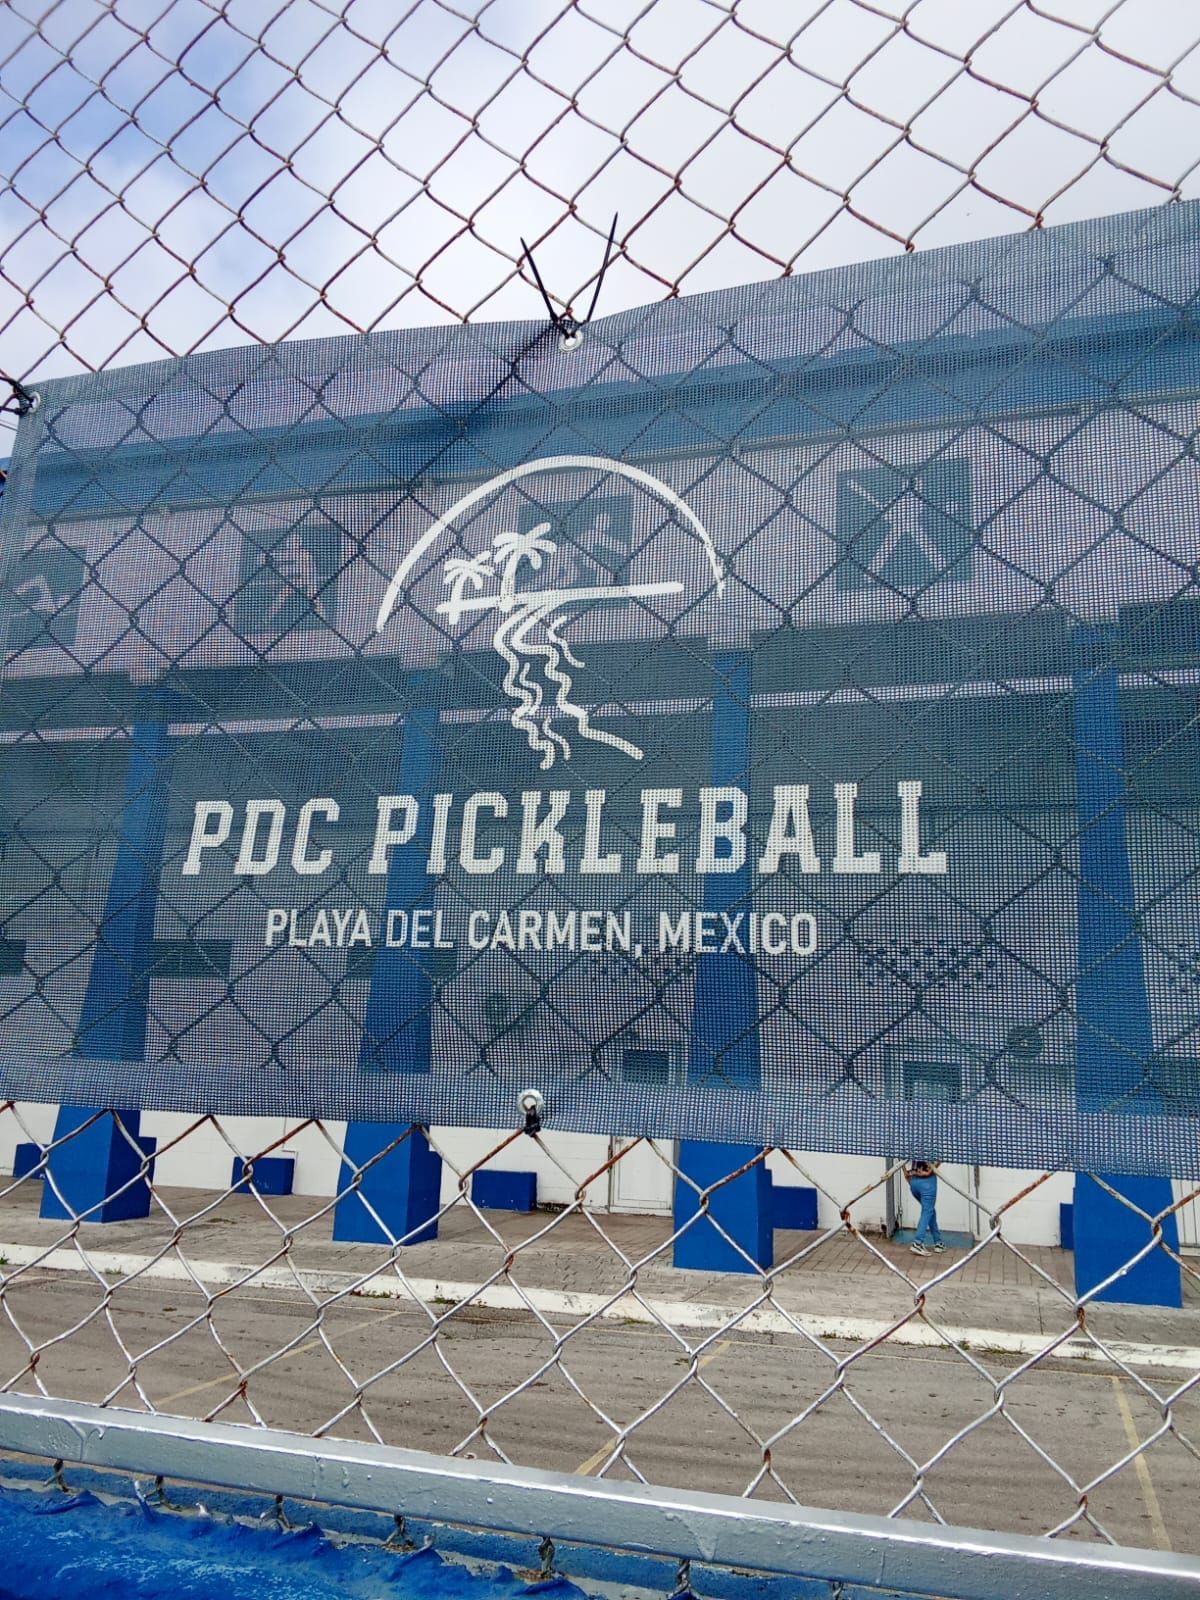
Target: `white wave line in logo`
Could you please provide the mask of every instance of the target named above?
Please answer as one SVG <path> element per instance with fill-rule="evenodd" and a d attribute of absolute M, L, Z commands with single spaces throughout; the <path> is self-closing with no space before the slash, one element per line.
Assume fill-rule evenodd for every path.
<path fill-rule="evenodd" d="M 557 749 L 567 758 L 570 754 L 569 742 L 544 719 L 538 720 L 544 699 L 543 685 L 529 678 L 529 659 L 519 660 L 528 651 L 537 654 L 542 653 L 524 639 L 523 634 L 528 627 L 541 619 L 538 609 L 529 611 L 517 610 L 502 619 L 494 635 L 493 644 L 506 663 L 507 669 L 503 685 L 507 693 L 518 702 L 511 719 L 513 727 L 524 733 L 531 748 L 542 756 L 541 767 L 546 769 L 553 765 Z"/>
<path fill-rule="evenodd" d="M 554 686 L 553 709 L 575 721 L 581 736 L 620 750 L 635 760 L 643 759 L 644 752 L 631 742 L 592 725 L 587 708 L 577 704 L 569 698 L 574 683 L 563 667 L 564 660 L 578 669 L 584 665 L 573 654 L 559 631 L 568 619 L 549 615 L 547 607 L 534 605 L 520 617 L 518 625 L 505 634 L 504 645 L 515 651 L 526 651 L 545 660 L 545 676 Z M 525 662 L 517 682 L 525 687 L 534 689 L 536 697 L 532 706 L 521 706 L 513 716 L 513 724 L 522 726 L 533 748 L 541 750 L 543 770 L 553 764 L 555 746 L 559 748 L 565 758 L 570 756 L 570 745 L 547 717 L 542 721 L 541 732 L 546 742 L 535 743 L 528 721 L 537 714 L 544 697 L 541 684 L 529 684 L 526 675 L 529 663 Z M 530 630 L 538 623 L 544 624 L 545 636 L 541 641 L 528 637 Z M 499 650 L 503 622 L 497 630 L 496 643 Z"/>
<path fill-rule="evenodd" d="M 560 668 L 559 653 L 578 669 L 584 665 L 575 658 L 557 630 L 565 623 L 566 618 L 551 618 L 546 625 L 546 632 L 552 646 L 552 658 L 547 667 L 547 674 L 558 686 L 555 703 L 558 709 L 575 719 L 581 735 L 620 750 L 636 760 L 643 759 L 644 752 L 629 741 L 603 730 L 593 728 L 586 707 L 576 705 L 567 698 L 572 686 L 571 680 Z"/>

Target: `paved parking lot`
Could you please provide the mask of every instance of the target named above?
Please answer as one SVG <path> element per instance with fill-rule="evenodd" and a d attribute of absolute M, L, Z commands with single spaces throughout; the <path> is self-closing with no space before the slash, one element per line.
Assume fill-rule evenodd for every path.
<path fill-rule="evenodd" d="M 914 1490 L 914 1463 L 932 1463 L 919 1482 L 947 1521 L 1035 1534 L 1071 1516 L 1079 1504 L 1075 1483 L 1087 1481 L 1161 1426 L 1161 1415 L 1135 1380 L 1050 1362 L 1018 1377 L 997 1409 L 995 1386 L 1019 1366 L 1004 1356 L 882 1347 L 837 1370 L 852 1348 L 840 1343 L 820 1352 L 802 1340 L 773 1335 L 710 1337 L 694 1358 L 686 1342 L 662 1329 L 603 1321 L 566 1335 L 569 1323 L 542 1325 L 527 1313 L 465 1308 L 452 1312 L 432 1340 L 430 1319 L 414 1304 L 355 1298 L 316 1315 L 304 1295 L 239 1289 L 207 1309 L 207 1297 L 185 1285 L 129 1284 L 99 1311 L 96 1287 L 81 1274 L 28 1275 L 6 1291 L 0 1365 L 19 1390 L 34 1388 L 24 1341 L 39 1348 L 36 1376 L 54 1394 L 195 1416 L 368 1438 L 439 1452 L 457 1450 L 483 1457 L 496 1448 L 514 1461 L 572 1472 L 598 1473 L 610 1458 L 615 1433 L 602 1418 L 626 1427 L 641 1415 L 614 1475 L 725 1492 L 743 1493 L 770 1462 L 762 1492 L 811 1505 L 890 1512 Z M 1179 1437 L 1169 1435 L 1091 1494 L 1089 1511 L 1121 1543 L 1200 1551 L 1195 1509 L 1200 1464 Z M 1177 1427 L 1200 1439 L 1198 1400 L 1188 1396 L 1174 1410 Z"/>
<path fill-rule="evenodd" d="M 737 1312 L 763 1299 L 764 1283 L 749 1277 L 675 1272 L 663 1258 L 664 1219 L 568 1216 L 492 1214 L 482 1221 L 465 1209 L 444 1220 L 439 1240 L 401 1252 L 398 1272 L 383 1248 L 333 1243 L 327 1203 L 293 1195 L 264 1211 L 251 1197 L 164 1190 L 166 1209 L 138 1222 L 74 1230 L 36 1217 L 36 1195 L 0 1209 L 5 1282 L 0 1301 L 0 1371 L 9 1387 L 93 1401 L 485 1456 L 497 1451 L 520 1463 L 737 1493 L 749 1490 L 820 1506 L 941 1517 L 969 1525 L 1040 1533 L 1079 1511 L 1079 1486 L 1101 1477 L 1164 1426 L 1161 1399 L 1196 1377 L 1161 1351 L 1164 1343 L 1200 1345 L 1197 1314 L 1112 1307 L 1096 1314 L 1108 1338 L 1140 1338 L 1150 1355 L 1136 1370 L 1054 1358 L 1027 1365 L 1019 1340 L 1037 1345 L 1072 1326 L 1065 1253 L 1027 1251 L 1025 1262 L 997 1243 L 937 1281 L 961 1256 L 918 1260 L 881 1240 L 781 1234 L 767 1321 L 741 1321 Z M 1189 1388 L 1171 1409 L 1172 1429 L 1091 1489 L 1087 1511 L 1119 1542 L 1200 1551 L 1194 1509 L 1200 1476 L 1198 1403 Z M 936 1329 L 959 1324 L 987 1331 L 964 1348 L 936 1344 Z M 837 1336 L 857 1318 L 862 1329 L 899 1328 L 890 1336 Z M 822 1316 L 836 1332 L 816 1339 Z M 614 1458 L 619 1430 L 632 1429 Z"/>

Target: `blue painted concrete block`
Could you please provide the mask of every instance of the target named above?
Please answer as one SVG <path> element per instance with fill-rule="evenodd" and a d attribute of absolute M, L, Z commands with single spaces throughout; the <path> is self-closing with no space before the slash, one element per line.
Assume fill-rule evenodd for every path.
<path fill-rule="evenodd" d="M 773 1240 L 770 1179 L 763 1160 L 743 1174 L 724 1183 L 720 1182 L 761 1152 L 757 1146 L 681 1140 L 678 1161 L 682 1172 L 703 1189 L 721 1183 L 708 1194 L 707 1215 L 700 1215 L 701 1202 L 691 1183 L 676 1179 L 674 1197 L 674 1223 L 676 1231 L 691 1223 L 674 1243 L 673 1265 L 697 1270 L 748 1273 L 773 1264 Z M 740 1250 L 718 1232 L 715 1221 Z"/>
<path fill-rule="evenodd" d="M 333 1237 L 337 1241 L 412 1245 L 437 1238 L 442 1163 L 420 1129 L 406 1124 L 353 1122 L 348 1125 L 344 1149 L 346 1160 L 339 1175 L 338 1198 L 334 1210 Z M 388 1149 L 399 1138 L 401 1142 Z"/>
<path fill-rule="evenodd" d="M 418 1075 L 430 1072 L 433 989 L 429 956 L 419 960 L 412 949 L 384 944 L 376 951 L 360 1042 L 359 1065 L 365 1071 L 379 1070 Z M 435 882 L 428 870 L 432 810 L 430 801 L 437 784 L 440 745 L 437 707 L 428 703 L 430 692 L 437 700 L 436 676 L 417 672 L 408 681 L 411 708 L 404 722 L 395 793 L 417 798 L 420 818 L 413 838 L 392 850 L 385 893 L 386 908 L 412 912 L 432 909 Z"/>
<path fill-rule="evenodd" d="M 145 1175 L 138 1176 L 144 1159 L 153 1157 L 157 1141 L 140 1135 L 140 1113 L 135 1110 L 117 1111 L 125 1132 L 118 1130 L 113 1115 L 100 1115 L 89 1128 L 84 1126 L 95 1113 L 87 1108 L 61 1106 L 57 1116 L 54 1135 L 56 1146 L 49 1155 L 49 1173 L 53 1180 L 44 1184 L 40 1210 L 42 1218 L 107 1223 L 143 1217 L 149 1213 L 151 1198 L 149 1183 L 154 1179 L 152 1158 Z"/>
<path fill-rule="evenodd" d="M 1059 1203 L 1060 1245 L 1064 1250 L 1074 1250 L 1074 1206 L 1070 1203 Z"/>
<path fill-rule="evenodd" d="M 679 1173 L 674 1190 L 675 1229 L 692 1223 L 673 1243 L 673 1264 L 677 1267 L 746 1273 L 774 1262 L 770 1179 L 764 1161 L 709 1194 L 706 1216 L 696 1216 L 701 1206 L 693 1184 L 705 1190 L 762 1153 L 754 1146 L 683 1139 L 679 1145 Z M 721 1083 L 757 1093 L 761 1084 L 761 1070 L 757 970 L 748 958 L 733 951 L 701 954 L 696 964 L 687 1076 L 690 1085 Z M 752 668 L 748 651 L 723 651 L 714 656 L 711 751 L 710 767 L 714 786 L 739 785 L 753 769 L 750 716 Z M 753 882 L 748 861 L 704 878 L 704 910 L 732 914 L 752 910 Z M 713 1220 L 738 1244 L 736 1249 L 718 1232 Z"/>
<path fill-rule="evenodd" d="M 771 1183 L 771 1203 L 774 1229 L 816 1230 L 818 1226 L 818 1199 L 816 1189 L 812 1187 Z"/>
<path fill-rule="evenodd" d="M 157 877 L 163 851 L 168 807 L 169 731 L 165 719 L 136 723 L 128 744 L 128 765 L 119 846 L 108 887 L 104 916 L 99 926 L 80 1015 L 76 1050 L 83 1055 L 120 1061 L 140 1061 L 144 1058 L 147 1022 L 148 976 L 153 960 L 153 935 L 157 898 Z"/>
<path fill-rule="evenodd" d="M 1075 1175 L 1074 1240 L 1076 1291 L 1086 1295 L 1119 1271 L 1119 1275 L 1095 1297 L 1104 1301 L 1177 1307 L 1182 1306 L 1182 1285 L 1179 1264 L 1159 1245 L 1133 1267 L 1125 1264 L 1151 1241 L 1151 1224 L 1120 1201 L 1111 1196 L 1088 1174 Z M 1152 1217 L 1171 1204 L 1170 1180 L 1153 1177 L 1106 1176 L 1105 1182 Z M 1162 1222 L 1162 1236 L 1171 1249 L 1179 1249 L 1175 1215 L 1168 1215 Z"/>
<path fill-rule="evenodd" d="M 44 1155 L 43 1147 L 32 1141 L 18 1143 L 14 1151 L 13 1174 L 14 1180 L 20 1179 L 32 1173 L 39 1167 Z M 39 1178 L 44 1174 L 38 1173 Z"/>
<path fill-rule="evenodd" d="M 252 1184 L 260 1195 L 290 1195 L 293 1191 L 295 1161 L 293 1157 L 287 1156 L 259 1157 L 249 1164 L 238 1157 L 233 1162 L 230 1182 L 234 1193 L 248 1193 Z M 251 1169 L 250 1179 L 244 1176 L 248 1164 Z"/>
<path fill-rule="evenodd" d="M 471 1192 L 474 1203 L 482 1209 L 510 1210 L 520 1212 L 533 1212 L 537 1203 L 537 1173 L 522 1171 L 480 1171 L 473 1174 Z"/>

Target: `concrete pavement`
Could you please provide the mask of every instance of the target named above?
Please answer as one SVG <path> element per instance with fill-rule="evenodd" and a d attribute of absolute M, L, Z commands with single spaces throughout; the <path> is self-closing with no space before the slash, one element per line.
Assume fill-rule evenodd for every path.
<path fill-rule="evenodd" d="M 476 1214 L 461 1204 L 443 1219 L 439 1239 L 398 1252 L 331 1240 L 331 1201 L 159 1189 L 149 1218 L 99 1227 L 40 1220 L 35 1186 L 23 1184 L 0 1204 L 0 1375 L 9 1388 L 144 1408 L 484 1455 L 495 1452 L 532 1465 L 739 1493 L 750 1490 L 818 1506 L 928 1516 L 985 1528 L 1038 1533 L 1069 1523 L 1073 1533 L 1162 1548 L 1200 1550 L 1193 1509 L 1200 1467 L 1200 1308 L 1095 1307 L 1084 1319 L 1103 1347 L 1080 1334 L 1064 1251 L 990 1245 L 920 1259 L 876 1236 L 777 1234 L 777 1268 L 766 1278 L 675 1271 L 670 1265 L 666 1218 L 547 1212 Z"/>
<path fill-rule="evenodd" d="M 158 1411 L 387 1442 L 558 1469 L 732 1493 L 756 1492 L 813 1506 L 886 1513 L 1034 1534 L 1071 1523 L 1070 1536 L 1098 1537 L 1100 1528 L 1123 1544 L 1196 1551 L 1200 1543 L 1194 1512 L 1198 1463 L 1187 1442 L 1200 1438 L 1200 1402 L 1190 1392 L 1173 1405 L 1173 1431 L 1131 1460 L 1131 1446 L 1153 1437 L 1163 1422 L 1153 1391 L 1132 1377 L 1070 1362 L 1045 1361 L 1025 1371 L 1019 1359 L 995 1352 L 811 1342 L 792 1333 L 692 1335 L 656 1324 L 533 1316 L 529 1312 L 442 1303 L 431 1306 L 438 1327 L 414 1301 L 347 1297 L 319 1309 L 302 1290 L 246 1285 L 212 1300 L 192 1284 L 143 1277 L 111 1285 L 108 1297 L 84 1272 L 28 1270 L 10 1280 L 0 1301 L 0 1371 L 10 1387 Z M 1157 1374 L 1157 1388 L 1175 1388 L 1175 1378 Z"/>
<path fill-rule="evenodd" d="M 737 1313 L 742 1331 L 787 1332 L 800 1327 L 815 1336 L 935 1346 L 950 1339 L 1028 1357 L 1061 1339 L 1060 1358 L 1095 1360 L 1101 1353 L 1082 1335 L 1071 1288 L 1071 1257 L 1060 1249 L 990 1243 L 979 1248 L 920 1258 L 874 1234 L 777 1232 L 775 1269 L 767 1276 L 703 1273 L 671 1267 L 668 1219 L 590 1212 L 476 1213 L 462 1203 L 442 1217 L 438 1239 L 390 1254 L 385 1247 L 334 1242 L 331 1237 L 332 1201 L 324 1197 L 216 1195 L 210 1191 L 159 1188 L 150 1217 L 124 1223 L 73 1227 L 37 1217 L 38 1187 L 24 1182 L 0 1203 L 0 1252 L 12 1270 L 79 1270 L 89 1262 L 119 1276 L 202 1282 L 214 1290 L 239 1282 L 270 1289 L 306 1286 L 320 1297 L 367 1294 L 508 1309 L 535 1308 L 546 1315 L 661 1323 L 698 1332 L 724 1327 Z M 1089 1306 L 1082 1325 L 1134 1368 L 1200 1371 L 1200 1290 L 1187 1272 L 1183 1310 L 1110 1304 Z"/>

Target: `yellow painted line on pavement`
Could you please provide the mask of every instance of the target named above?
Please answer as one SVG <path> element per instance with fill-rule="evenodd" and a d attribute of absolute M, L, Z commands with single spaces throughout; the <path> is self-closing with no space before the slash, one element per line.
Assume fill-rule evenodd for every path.
<path fill-rule="evenodd" d="M 733 1343 L 727 1339 L 720 1342 L 697 1363 L 697 1370 L 701 1369 L 724 1353 Z"/>
<path fill-rule="evenodd" d="M 1119 1376 L 1112 1375 L 1111 1379 L 1129 1447 L 1140 1452 L 1133 1458 L 1133 1465 L 1138 1477 L 1143 1499 L 1155 1538 L 1157 1548 L 1171 1552 L 1172 1546 L 1165 1524 L 1144 1451 L 1139 1450 L 1140 1442 L 1132 1413 Z"/>
<path fill-rule="evenodd" d="M 576 1468 L 576 1473 L 580 1475 L 589 1475 L 598 1468 L 601 1464 L 610 1454 L 615 1444 L 611 1441 L 606 1443 L 597 1451 Z"/>
<path fill-rule="evenodd" d="M 575 1470 L 578 1475 L 589 1475 L 597 1469 L 611 1453 L 615 1442 L 609 1440 Z M 719 1342 L 696 1363 L 696 1371 L 700 1370 L 731 1347 L 734 1341 L 727 1339 Z"/>
<path fill-rule="evenodd" d="M 166 1407 L 208 1389 L 228 1385 L 235 1380 L 235 1374 L 224 1374 L 216 1378 L 197 1383 L 154 1402 L 156 1407 Z M 365 1328 L 377 1326 L 399 1317 L 411 1314 L 411 1307 L 407 1304 L 402 1308 L 355 1323 L 338 1331 L 339 1338 Z M 324 1345 L 320 1338 L 313 1338 L 287 1351 L 269 1364 L 273 1367 Z"/>

